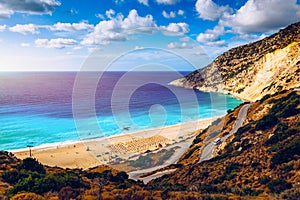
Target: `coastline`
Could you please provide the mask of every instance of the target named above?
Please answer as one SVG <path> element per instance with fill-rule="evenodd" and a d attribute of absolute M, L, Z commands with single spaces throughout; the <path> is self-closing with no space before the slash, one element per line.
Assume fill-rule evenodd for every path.
<path fill-rule="evenodd" d="M 174 125 L 167 126 L 120 134 L 103 138 L 99 138 L 83 141 L 71 141 L 38 146 L 32 148 L 32 156 L 45 165 L 54 166 L 65 168 L 81 168 L 86 169 L 98 166 L 98 165 L 107 164 L 114 158 L 124 159 L 125 160 L 131 157 L 139 155 L 145 152 L 145 149 L 153 151 L 156 150 L 157 145 L 163 145 L 159 148 L 162 149 L 167 145 L 183 142 L 195 136 L 195 132 L 199 130 L 204 129 L 214 121 L 223 116 L 216 116 L 216 117 L 201 119 L 195 121 L 185 122 Z M 29 149 L 12 150 L 11 152 L 15 154 L 17 158 L 23 159 L 29 156 Z M 128 148 L 123 151 L 112 151 L 119 145 L 126 146 L 126 144 L 130 144 L 130 146 L 137 146 L 142 145 L 143 148 L 135 151 Z"/>

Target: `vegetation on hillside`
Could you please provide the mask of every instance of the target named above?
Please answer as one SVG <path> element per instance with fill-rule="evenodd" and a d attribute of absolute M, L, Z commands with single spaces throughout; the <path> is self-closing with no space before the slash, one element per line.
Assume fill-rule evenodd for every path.
<path fill-rule="evenodd" d="M 175 172 L 152 181 L 146 185 L 129 179 L 127 173 L 114 170 L 107 167 L 99 167 L 85 171 L 78 169 L 73 170 L 48 167 L 41 164 L 33 158 L 28 158 L 22 161 L 15 158 L 12 154 L 5 152 L 0 152 L 0 199 L 90 199 L 222 199 L 246 197 L 251 196 L 265 198 L 298 199 L 300 192 L 299 180 L 300 162 L 300 131 L 299 93 L 291 91 L 284 91 L 274 95 L 270 95 L 252 104 L 249 110 L 245 124 L 232 136 L 226 142 L 224 148 L 220 149 L 218 156 L 210 160 L 198 163 L 203 141 L 211 134 L 215 135 L 216 130 L 220 130 L 220 135 L 229 132 L 237 116 L 240 106 L 231 112 L 225 117 L 218 120 L 205 130 L 199 132 L 189 150 L 174 167 L 179 166 Z M 163 151 L 163 159 L 172 155 L 172 151 Z M 133 165 L 148 161 L 138 159 Z"/>

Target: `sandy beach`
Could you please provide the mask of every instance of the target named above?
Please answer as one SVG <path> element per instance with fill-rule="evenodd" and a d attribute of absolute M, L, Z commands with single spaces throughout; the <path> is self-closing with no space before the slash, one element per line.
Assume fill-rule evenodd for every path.
<path fill-rule="evenodd" d="M 85 141 L 80 141 L 72 143 L 62 144 L 64 143 L 55 146 L 43 147 L 37 147 L 32 149 L 32 156 L 42 163 L 49 166 L 56 166 L 64 168 L 81 168 L 86 169 L 97 166 L 102 164 L 106 164 L 113 160 L 120 159 L 125 159 L 132 158 L 148 150 L 152 151 L 154 150 L 161 149 L 168 145 L 183 142 L 195 136 L 195 131 L 205 128 L 211 124 L 216 118 L 202 119 L 197 121 L 187 122 L 175 125 L 151 129 L 104 138 Z M 17 157 L 23 159 L 29 156 L 29 149 L 12 152 L 17 156 Z"/>

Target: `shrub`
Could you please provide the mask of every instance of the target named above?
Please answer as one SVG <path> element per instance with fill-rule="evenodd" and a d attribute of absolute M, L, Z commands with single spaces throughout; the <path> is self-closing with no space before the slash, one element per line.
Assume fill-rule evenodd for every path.
<path fill-rule="evenodd" d="M 269 128 L 271 128 L 277 124 L 278 122 L 278 121 L 277 117 L 273 115 L 270 112 L 269 115 L 264 116 L 261 120 L 257 122 L 255 129 L 258 130 L 265 130 Z"/>
<path fill-rule="evenodd" d="M 232 163 L 227 166 L 226 165 L 225 174 L 230 174 L 230 173 L 239 171 L 240 164 L 235 162 L 233 163 Z"/>
<path fill-rule="evenodd" d="M 283 179 L 277 179 L 275 180 L 271 180 L 267 185 L 267 186 L 271 191 L 271 192 L 279 194 L 280 193 L 285 190 L 292 188 L 292 184 L 287 182 Z"/>
<path fill-rule="evenodd" d="M 32 158 L 27 158 L 23 160 L 21 164 L 17 166 L 17 168 L 19 171 L 23 170 L 30 171 L 34 172 L 34 171 L 42 174 L 46 174 L 44 173 L 46 172 L 42 164 L 37 161 L 36 159 Z"/>
<path fill-rule="evenodd" d="M 236 120 L 236 117 L 235 117 L 231 115 L 229 120 L 227 121 L 226 126 L 230 124 L 232 122 Z"/>
<path fill-rule="evenodd" d="M 277 115 L 275 116 L 284 118 L 289 117 L 295 115 L 299 113 L 299 109 L 297 109 L 298 104 L 300 103 L 299 96 L 296 92 L 293 92 L 288 95 L 287 96 L 275 101 L 273 106 L 270 111 L 270 114 Z"/>
<path fill-rule="evenodd" d="M 274 135 L 272 136 L 266 141 L 266 145 L 274 144 L 280 141 L 282 141 L 287 138 L 297 133 L 297 130 L 295 129 L 289 129 L 288 125 L 287 124 L 279 123 L 275 131 L 274 130 Z"/>
<path fill-rule="evenodd" d="M 295 155 L 300 155 L 300 138 L 296 138 L 290 142 L 286 147 L 275 154 L 273 156 L 271 159 L 272 166 L 284 163 L 289 161 L 293 159 Z"/>
<path fill-rule="evenodd" d="M 271 179 L 267 176 L 265 175 L 259 179 L 259 181 L 261 184 L 265 184 L 269 183 Z"/>

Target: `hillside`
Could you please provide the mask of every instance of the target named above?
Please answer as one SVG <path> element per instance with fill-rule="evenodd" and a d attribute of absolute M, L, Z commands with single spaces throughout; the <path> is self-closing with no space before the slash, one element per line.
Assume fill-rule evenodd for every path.
<path fill-rule="evenodd" d="M 203 91 L 209 91 L 221 93 L 230 94 L 244 100 L 253 101 L 257 100 L 268 94 L 273 94 L 282 90 L 286 90 L 300 86 L 300 22 L 293 24 L 273 35 L 257 42 L 234 48 L 217 57 L 213 62 L 204 68 L 197 70 L 183 78 L 174 81 L 170 83 L 172 85 L 196 89 Z"/>
<path fill-rule="evenodd" d="M 177 170 L 173 173 L 152 181 L 146 185 L 129 179 L 127 173 L 117 171 L 105 166 L 100 166 L 96 168 L 84 171 L 79 169 L 74 170 L 49 167 L 45 166 L 30 158 L 23 161 L 18 160 L 11 154 L 4 152 L 0 153 L 1 160 L 0 165 L 0 199 L 34 199 L 171 199 L 249 199 L 253 198 L 268 199 L 298 199 L 300 192 L 300 115 L 300 100 L 299 92 L 289 90 L 266 96 L 262 99 L 251 104 L 244 124 L 237 132 L 220 145 L 216 152 L 216 157 L 210 160 L 199 163 L 199 157 L 205 138 L 218 131 L 223 135 L 227 134 L 233 126 L 242 105 L 231 111 L 223 118 L 216 121 L 208 128 L 200 132 L 187 152 L 175 166 Z"/>
<path fill-rule="evenodd" d="M 201 149 L 204 136 L 213 133 L 214 129 L 222 123 L 231 124 L 230 118 L 234 118 L 236 112 L 238 108 L 200 134 L 194 142 L 190 149 L 180 162 L 184 165 L 173 174 L 167 175 L 151 182 L 150 185 L 156 188 L 183 188 L 201 193 L 232 193 L 244 196 L 258 196 L 272 198 L 276 193 L 278 197 L 286 199 L 298 199 L 300 192 L 300 130 L 300 96 L 296 92 L 288 91 L 284 91 L 273 96 L 267 96 L 263 99 L 252 104 L 249 109 L 246 121 L 237 133 L 224 142 L 216 152 L 217 156 L 210 160 L 199 163 L 199 151 L 193 149 Z M 229 128 L 225 125 L 220 134 L 226 134 Z"/>

